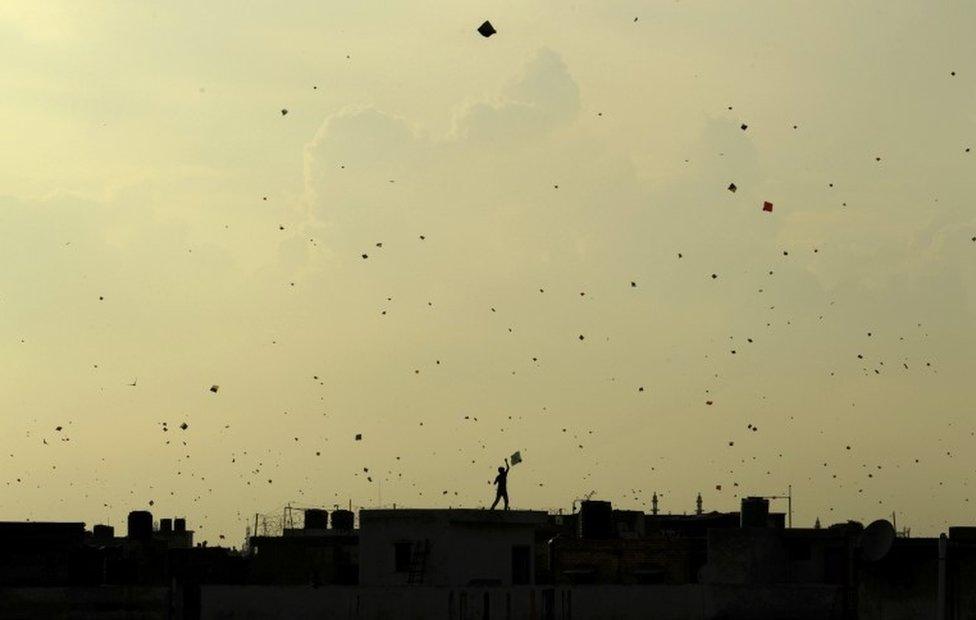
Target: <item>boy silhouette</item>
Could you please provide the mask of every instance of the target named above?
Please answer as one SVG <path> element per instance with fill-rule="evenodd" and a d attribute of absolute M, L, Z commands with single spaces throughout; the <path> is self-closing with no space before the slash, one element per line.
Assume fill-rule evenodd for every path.
<path fill-rule="evenodd" d="M 504 510 L 509 510 L 509 500 L 507 490 L 507 477 L 510 467 L 507 457 L 505 460 L 505 467 L 498 467 L 498 474 L 495 479 L 493 484 L 497 486 L 495 499 L 490 509 L 494 510 L 500 500 L 504 500 Z"/>

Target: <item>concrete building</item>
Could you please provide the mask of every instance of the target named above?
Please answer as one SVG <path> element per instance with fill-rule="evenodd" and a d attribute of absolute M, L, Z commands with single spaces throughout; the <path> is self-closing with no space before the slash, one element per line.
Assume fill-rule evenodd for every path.
<path fill-rule="evenodd" d="M 110 527 L 100 525 L 87 534 L 82 523 L 0 523 L 0 618 L 44 617 L 161 619 L 177 620 L 253 618 L 507 620 L 665 619 L 682 620 L 847 620 L 976 619 L 976 527 L 953 527 L 939 538 L 899 538 L 883 519 L 865 527 L 851 521 L 824 528 L 790 528 L 759 498 L 749 498 L 740 512 L 670 515 L 614 510 L 610 502 L 586 501 L 576 513 L 566 515 L 527 511 L 447 510 L 362 510 L 357 531 L 351 511 L 336 511 L 330 528 L 323 510 L 311 510 L 302 528 L 285 528 L 279 536 L 252 536 L 247 553 L 218 547 L 186 547 L 183 539 L 159 532 L 148 512 L 133 512 L 126 537 L 118 538 Z"/>
<path fill-rule="evenodd" d="M 406 509 L 402 510 L 364 510 L 360 512 L 360 585 L 367 586 L 433 585 L 444 586 L 489 585 L 494 586 L 529 585 L 535 583 L 535 532 L 548 524 L 548 513 L 537 511 L 496 511 L 461 509 Z"/>
<path fill-rule="evenodd" d="M 79 522 L 0 522 L 0 586 L 13 585 L 61 585 L 69 583 L 85 582 L 91 576 L 93 565 L 97 560 L 84 545 L 86 534 L 84 524 Z"/>
<path fill-rule="evenodd" d="M 321 509 L 306 509 L 304 513 L 304 523 L 302 528 L 284 528 L 281 536 L 254 536 L 248 540 L 247 567 L 249 583 L 274 584 L 307 584 L 316 586 L 326 584 L 339 584 L 352 585 L 359 582 L 359 532 L 355 529 L 351 512 L 336 510 L 332 516 L 332 528 L 328 528 L 328 512 Z"/>

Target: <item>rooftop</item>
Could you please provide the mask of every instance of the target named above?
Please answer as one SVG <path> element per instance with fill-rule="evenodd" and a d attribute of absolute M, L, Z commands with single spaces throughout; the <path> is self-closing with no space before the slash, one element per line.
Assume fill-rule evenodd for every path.
<path fill-rule="evenodd" d="M 530 510 L 516 510 L 456 509 L 425 509 L 410 508 L 406 509 L 364 509 L 360 511 L 360 522 L 383 520 L 432 520 L 462 523 L 521 525 L 535 525 L 546 522 L 548 513 L 544 511 Z"/>

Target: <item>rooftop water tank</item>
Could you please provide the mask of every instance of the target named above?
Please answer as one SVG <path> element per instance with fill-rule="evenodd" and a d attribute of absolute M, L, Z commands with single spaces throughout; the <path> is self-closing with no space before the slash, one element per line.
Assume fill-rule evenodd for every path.
<path fill-rule="evenodd" d="M 323 509 L 317 509 L 311 508 L 304 511 L 304 529 L 309 530 L 320 530 L 327 529 L 328 525 L 328 512 Z"/>
<path fill-rule="evenodd" d="M 769 503 L 768 499 L 761 497 L 746 497 L 741 499 L 740 522 L 741 528 L 764 528 L 768 526 L 769 510 Z"/>
<path fill-rule="evenodd" d="M 128 516 L 127 525 L 127 535 L 129 539 L 144 540 L 148 540 L 152 538 L 153 528 L 153 518 L 151 512 L 147 511 L 131 511 Z"/>
<path fill-rule="evenodd" d="M 608 539 L 615 538 L 615 530 L 612 507 L 611 503 L 607 501 L 585 500 L 580 503 L 580 509 L 578 521 L 578 537 L 584 539 Z"/>
<path fill-rule="evenodd" d="M 332 528 L 336 530 L 350 531 L 354 529 L 354 514 L 352 511 L 339 509 L 332 512 Z"/>

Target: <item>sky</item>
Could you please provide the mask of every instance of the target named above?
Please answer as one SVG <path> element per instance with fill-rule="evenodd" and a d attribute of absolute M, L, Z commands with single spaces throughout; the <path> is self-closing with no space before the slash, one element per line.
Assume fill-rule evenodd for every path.
<path fill-rule="evenodd" d="M 481 507 L 492 502 L 494 470 L 516 450 L 524 459 L 509 475 L 513 507 L 568 511 L 584 495 L 647 511 L 656 491 L 662 512 L 690 512 L 700 491 L 706 510 L 736 510 L 741 496 L 792 493 L 795 526 L 891 517 L 921 536 L 976 519 L 976 430 L 971 383 L 976 363 L 976 39 L 976 6 L 968 2 L 715 0 L 563 2 L 230 1 L 146 3 L 7 0 L 0 10 L 0 360 L 0 520 L 74 520 L 123 526 L 129 509 L 151 509 L 157 517 L 186 516 L 199 541 L 238 546 L 256 513 L 280 514 L 283 506 Z M 498 31 L 488 39 L 475 30 L 487 19 Z"/>

